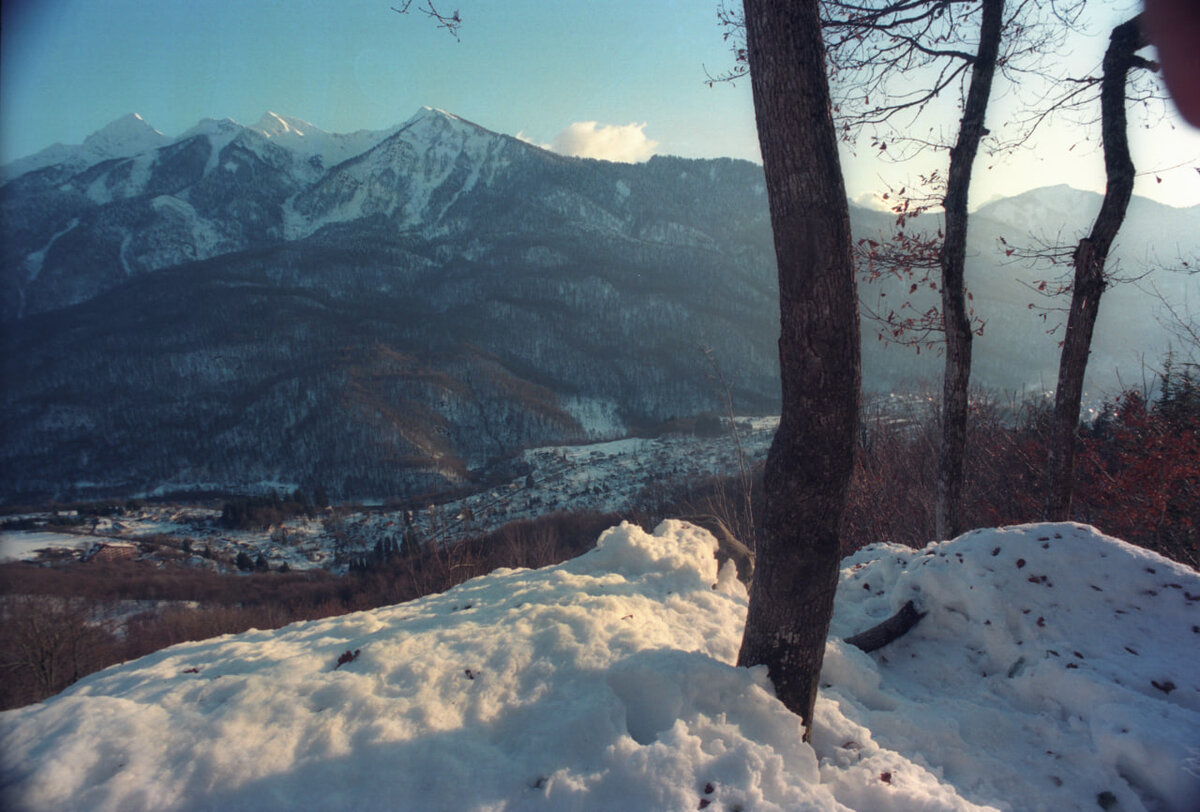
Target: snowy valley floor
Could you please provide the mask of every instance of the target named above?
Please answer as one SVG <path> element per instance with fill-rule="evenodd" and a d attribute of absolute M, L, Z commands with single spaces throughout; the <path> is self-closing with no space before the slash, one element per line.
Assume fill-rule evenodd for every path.
<path fill-rule="evenodd" d="M 718 571 L 712 536 L 689 525 L 669 521 L 650 534 L 628 524 L 608 531 L 594 551 L 554 568 L 500 571 L 447 592 L 394 607 L 182 645 L 92 675 L 44 703 L 0 714 L 0 800 L 5 808 L 37 810 L 723 810 L 1162 810 L 1195 811 L 1200 794 L 1200 576 L 1191 570 L 1077 524 L 1037 525 L 978 531 L 921 550 L 889 545 L 867 547 L 844 561 L 811 747 L 800 742 L 799 722 L 773 698 L 763 670 L 734 668 L 747 599 L 729 564 Z M 927 615 L 911 633 L 870 656 L 839 641 L 889 616 L 910 598 Z"/>

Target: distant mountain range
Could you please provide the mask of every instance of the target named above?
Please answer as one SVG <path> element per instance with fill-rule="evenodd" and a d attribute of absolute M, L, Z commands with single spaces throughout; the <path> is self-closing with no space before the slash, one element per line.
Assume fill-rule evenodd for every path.
<path fill-rule="evenodd" d="M 4 342 L 0 497 L 10 501 L 194 490 L 241 490 L 263 485 L 321 487 L 341 498 L 403 496 L 449 487 L 486 475 L 523 447 L 614 436 L 673 417 L 722 408 L 702 346 L 711 348 L 742 412 L 777 409 L 777 306 L 773 252 L 761 168 L 748 162 L 657 157 L 637 166 L 564 157 L 427 107 L 403 124 L 385 131 L 331 134 L 302 121 L 269 113 L 253 126 L 208 119 L 177 138 L 166 138 L 138 116 L 125 116 L 74 147 L 55 146 L 0 169 L 0 328 Z M 1028 285 L 1046 273 L 1005 265 L 1000 237 L 1020 243 L 1034 226 L 1069 237 L 1089 226 L 1100 197 L 1059 187 L 989 204 L 973 216 L 970 283 L 986 327 L 977 349 L 978 380 L 1002 388 L 1053 386 L 1057 346 L 1031 303 L 1043 303 Z M 1092 382 L 1108 387 L 1118 364 L 1127 382 L 1136 377 L 1138 352 L 1153 366 L 1166 348 L 1167 332 L 1154 320 L 1155 299 L 1126 285 L 1104 301 Z M 1197 254 L 1200 209 L 1178 210 L 1135 199 L 1119 254 L 1127 272 Z M 936 377 L 941 361 L 876 341 L 872 324 L 864 323 L 868 388 L 889 389 Z M 856 208 L 851 215 L 858 235 L 888 234 L 891 216 Z M 1167 296 L 1195 295 L 1195 280 L 1159 272 L 1152 279 Z M 908 285 L 863 286 L 862 297 L 901 297 Z"/>

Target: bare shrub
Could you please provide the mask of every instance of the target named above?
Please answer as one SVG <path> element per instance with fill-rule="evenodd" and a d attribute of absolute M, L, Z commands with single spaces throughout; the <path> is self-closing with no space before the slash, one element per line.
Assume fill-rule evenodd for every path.
<path fill-rule="evenodd" d="M 888 541 L 912 545 L 923 544 L 934 536 L 933 496 L 936 486 L 936 467 L 939 425 L 935 400 L 919 397 L 899 407 L 867 410 L 860 421 L 858 449 L 842 531 L 843 553 L 848 554 L 869 543 Z"/>
<path fill-rule="evenodd" d="M 921 546 L 936 538 L 934 507 L 939 416 L 936 397 L 916 395 L 900 406 L 894 404 L 863 416 L 849 507 L 844 522 L 844 552 L 849 553 L 871 543 L 884 541 Z M 1037 520 L 1040 507 L 1041 470 L 1045 455 L 1045 406 L 1041 400 L 1002 399 L 991 393 L 977 390 L 972 396 L 969 410 L 964 513 L 968 527 L 996 526 Z"/>
<path fill-rule="evenodd" d="M 106 623 L 94 620 L 90 615 L 86 602 L 80 599 L 37 595 L 8 595 L 0 604 L 0 670 L 5 676 L 0 682 L 0 708 L 7 709 L 40 700 L 61 690 L 81 677 L 113 662 L 111 651 L 115 638 Z"/>
<path fill-rule="evenodd" d="M 1163 398 L 1153 403 L 1135 391 L 1122 394 L 1094 423 L 1080 427 L 1072 520 L 1093 524 L 1102 531 L 1196 567 L 1200 566 L 1200 408 L 1192 381 L 1179 372 Z M 936 538 L 934 513 L 939 416 L 937 396 L 918 395 L 868 407 L 861 419 L 856 460 L 842 531 L 844 555 L 875 542 L 887 541 L 920 547 Z M 1041 520 L 1046 478 L 1045 465 L 1052 401 L 1040 396 L 999 395 L 979 389 L 972 395 L 969 414 L 964 511 L 968 527 L 993 527 Z M 647 527 L 668 516 L 689 519 L 719 533 L 721 526 L 739 527 L 735 508 L 745 500 L 738 477 L 714 477 L 655 492 L 639 517 Z"/>

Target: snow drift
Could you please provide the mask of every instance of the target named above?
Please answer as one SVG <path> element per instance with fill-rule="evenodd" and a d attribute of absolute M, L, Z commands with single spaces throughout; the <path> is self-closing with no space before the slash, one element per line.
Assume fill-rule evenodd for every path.
<path fill-rule="evenodd" d="M 774 699 L 763 669 L 735 669 L 747 597 L 730 564 L 718 569 L 713 537 L 694 526 L 667 521 L 651 534 L 626 523 L 605 533 L 594 551 L 557 567 L 498 571 L 442 594 L 385 609 L 186 644 L 92 675 L 47 702 L 0 714 L 1 785 L 8 808 L 38 810 L 418 810 L 747 810 L 1190 809 L 1200 794 L 1200 576 L 1186 568 L 1080 525 L 1034 525 L 976 532 L 920 550 L 881 544 L 862 550 L 844 563 L 812 747 L 801 743 L 799 721 Z M 909 635 L 868 657 L 838 639 L 881 620 L 911 598 L 928 615 Z"/>

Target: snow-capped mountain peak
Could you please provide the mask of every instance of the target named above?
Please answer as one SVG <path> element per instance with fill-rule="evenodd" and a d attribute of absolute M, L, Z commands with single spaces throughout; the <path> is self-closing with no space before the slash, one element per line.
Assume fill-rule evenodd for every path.
<path fill-rule="evenodd" d="M 318 158 L 320 168 L 330 168 L 367 151 L 397 131 L 395 127 L 383 131 L 361 130 L 350 133 L 332 133 L 302 119 L 290 117 L 268 110 L 249 130 L 309 160 Z"/>
<path fill-rule="evenodd" d="M 459 116 L 444 109 L 427 105 L 423 105 L 413 117 L 414 119 L 431 116 L 468 123 L 471 123 Z"/>
<path fill-rule="evenodd" d="M 243 129 L 239 123 L 227 117 L 222 119 L 207 118 L 203 119 L 176 139 L 174 141 L 182 141 L 199 135 L 216 136 L 231 136 L 236 134 L 238 130 Z"/>
<path fill-rule="evenodd" d="M 153 127 L 138 113 L 129 113 L 115 120 L 88 136 L 81 145 L 55 144 L 32 155 L 11 162 L 0 169 L 0 180 L 6 181 L 26 173 L 47 167 L 61 165 L 71 172 L 77 172 L 105 160 L 131 157 L 165 146 L 170 140 L 161 132 Z"/>
<path fill-rule="evenodd" d="M 509 139 L 445 111 L 426 106 L 392 132 L 387 133 L 370 148 L 325 175 L 317 185 L 297 196 L 288 212 L 287 232 L 289 239 L 299 239 L 327 225 L 381 215 L 391 220 L 399 230 L 436 223 L 456 202 L 479 184 L 488 185 L 510 162 L 512 155 L 505 154 Z M 385 177 L 396 178 L 384 184 L 378 180 Z"/>
<path fill-rule="evenodd" d="M 165 145 L 168 140 L 164 134 L 152 126 L 138 113 L 130 113 L 115 120 L 87 137 L 82 144 L 84 150 L 102 158 L 129 157 Z"/>
<path fill-rule="evenodd" d="M 441 109 L 427 105 L 422 105 L 401 127 L 405 127 L 425 118 L 439 118 L 461 120 L 460 117 Z"/>
<path fill-rule="evenodd" d="M 987 203 L 979 209 L 978 214 L 1010 225 L 1018 233 L 1041 234 L 1050 224 L 1066 223 L 1084 226 L 1090 223 L 1099 209 L 1101 198 L 1098 194 L 1059 184 L 1051 187 L 1044 187 L 1028 191 L 1015 196 Z"/>
<path fill-rule="evenodd" d="M 327 133 L 309 122 L 296 118 L 283 116 L 269 110 L 253 125 L 252 129 L 269 138 L 276 138 L 287 135 L 302 137 L 311 134 L 329 135 Z"/>
<path fill-rule="evenodd" d="M 450 126 L 465 131 L 486 133 L 490 135 L 497 134 L 473 122 L 439 108 L 428 106 L 422 106 L 418 111 L 398 128 L 399 132 L 414 129 L 424 131 L 424 128 Z"/>

